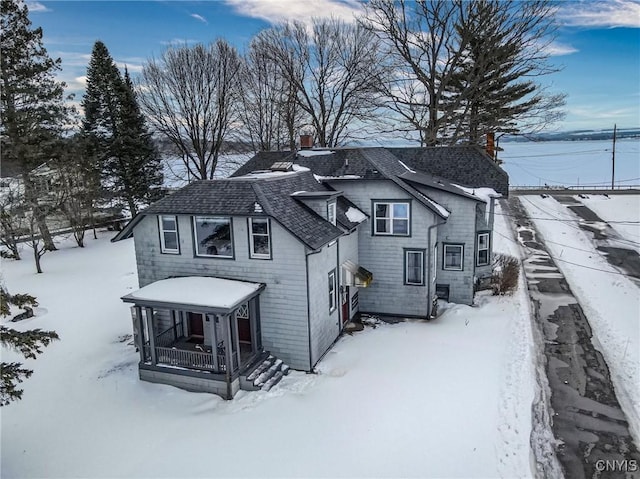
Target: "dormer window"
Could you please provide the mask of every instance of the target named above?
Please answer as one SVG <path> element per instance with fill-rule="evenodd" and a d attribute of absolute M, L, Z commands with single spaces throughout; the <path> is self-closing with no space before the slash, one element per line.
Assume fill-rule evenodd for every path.
<path fill-rule="evenodd" d="M 336 203 L 335 201 L 327 204 L 327 219 L 331 224 L 336 225 Z"/>

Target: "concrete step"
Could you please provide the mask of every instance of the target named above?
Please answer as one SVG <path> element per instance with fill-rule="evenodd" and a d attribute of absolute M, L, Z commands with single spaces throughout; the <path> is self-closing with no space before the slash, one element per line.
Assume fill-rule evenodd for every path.
<path fill-rule="evenodd" d="M 284 375 L 284 373 L 280 370 L 279 369 L 262 387 L 263 390 L 268 391 L 276 384 L 281 380 Z"/>
<path fill-rule="evenodd" d="M 253 381 L 258 378 L 258 376 L 271 367 L 275 358 L 270 354 L 267 359 L 266 359 L 252 372 L 251 372 L 247 378 L 249 381 Z"/>
<path fill-rule="evenodd" d="M 271 389 L 276 384 L 286 375 L 288 375 L 290 368 L 288 365 L 284 364 L 282 360 L 275 357 L 270 354 L 261 362 L 247 376 L 241 376 L 240 380 L 242 389 L 252 391 L 263 389 L 267 391 Z"/>

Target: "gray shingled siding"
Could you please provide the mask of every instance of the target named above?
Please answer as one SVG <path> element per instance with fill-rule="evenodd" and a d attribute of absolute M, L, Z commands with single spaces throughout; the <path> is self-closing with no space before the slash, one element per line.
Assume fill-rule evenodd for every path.
<path fill-rule="evenodd" d="M 407 193 L 389 180 L 364 180 L 331 182 L 335 189 L 344 191 L 345 195 L 364 212 L 371 216 L 359 228 L 359 264 L 373 273 L 373 281 L 369 288 L 359 288 L 359 302 L 361 311 L 395 315 L 419 316 L 425 317 L 429 314 L 430 302 L 427 297 L 427 285 L 422 286 L 404 285 L 404 249 L 408 248 L 428 250 L 427 234 L 429 226 L 435 224 L 435 215 Z M 372 199 L 408 201 L 411 203 L 411 236 L 373 236 L 371 226 L 373 220 Z"/>
<path fill-rule="evenodd" d="M 193 256 L 192 221 L 190 216 L 182 215 L 178 217 L 181 255 L 160 254 L 158 225 L 156 216 L 146 216 L 134 229 L 136 257 L 140 287 L 171 276 L 216 276 L 225 278 L 265 283 L 267 286 L 260 296 L 261 319 L 263 346 L 295 369 L 310 370 L 308 346 L 307 296 L 304 246 L 276 222 L 271 219 L 272 243 L 272 260 L 249 259 L 249 241 L 247 231 L 247 219 L 243 217 L 233 217 L 233 232 L 235 259 L 198 258 Z"/>
<path fill-rule="evenodd" d="M 437 228 L 438 232 L 437 284 L 449 285 L 449 302 L 472 304 L 474 293 L 476 204 L 479 202 L 464 197 L 428 188 L 418 188 L 425 194 L 451 212 L 445 224 Z M 459 244 L 464 244 L 463 271 L 458 271 L 443 270 L 443 264 L 444 244 L 448 243 Z"/>
<path fill-rule="evenodd" d="M 339 304 L 334 311 L 330 312 L 329 303 L 329 273 L 334 269 L 336 273 L 336 304 L 338 304 L 338 292 L 339 276 L 337 250 L 337 242 L 330 246 L 325 246 L 317 253 L 309 254 L 308 258 L 309 276 L 309 289 L 310 293 L 309 304 L 309 312 L 311 331 L 311 362 L 314 366 L 324 353 L 336 339 L 339 333 Z"/>
<path fill-rule="evenodd" d="M 327 210 L 329 201 L 325 198 L 305 198 L 297 200 L 300 201 L 317 214 L 323 219 L 327 220 Z M 330 201 L 336 202 L 335 198 Z"/>
<path fill-rule="evenodd" d="M 357 230 L 347 235 L 340 238 L 339 243 L 339 256 L 340 260 L 338 264 L 342 265 L 347 260 L 349 260 L 356 264 L 359 264 L 358 243 L 359 230 L 367 227 L 368 223 L 364 223 L 361 227 L 360 225 Z M 352 299 L 354 294 L 358 294 L 358 298 L 360 296 L 358 292 L 359 288 L 351 286 L 349 289 L 349 318 L 351 318 L 355 312 L 359 311 L 359 301 L 355 308 L 352 308 Z M 339 271 L 339 280 L 342 284 L 342 271 Z"/>
<path fill-rule="evenodd" d="M 489 264 L 485 266 L 475 266 L 475 276 L 478 278 L 483 278 L 492 275 L 492 268 L 491 263 L 493 243 L 493 208 L 488 208 L 486 203 L 478 203 L 476 207 L 476 233 L 481 232 L 489 232 Z M 474 247 L 477 248 L 477 240 Z"/>

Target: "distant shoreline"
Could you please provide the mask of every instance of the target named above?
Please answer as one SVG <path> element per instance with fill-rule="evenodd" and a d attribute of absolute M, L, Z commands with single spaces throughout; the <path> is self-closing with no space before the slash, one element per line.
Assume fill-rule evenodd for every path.
<path fill-rule="evenodd" d="M 580 141 L 603 140 L 613 140 L 613 129 L 606 130 L 585 130 L 550 133 L 542 133 L 526 136 L 505 136 L 500 138 L 500 142 L 536 142 L 559 141 Z M 616 136 L 616 140 L 629 139 L 640 139 L 640 128 L 617 129 Z"/>

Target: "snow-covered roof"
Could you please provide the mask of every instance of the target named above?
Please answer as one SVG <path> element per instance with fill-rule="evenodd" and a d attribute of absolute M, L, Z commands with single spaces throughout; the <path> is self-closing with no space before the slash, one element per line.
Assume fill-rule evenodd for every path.
<path fill-rule="evenodd" d="M 296 153 L 300 157 L 308 157 L 317 156 L 332 155 L 334 152 L 330 150 L 301 150 Z"/>
<path fill-rule="evenodd" d="M 347 219 L 353 223 L 361 223 L 367 219 L 367 215 L 365 215 L 362 211 L 357 208 L 353 207 L 349 207 L 345 213 Z"/>
<path fill-rule="evenodd" d="M 492 199 L 502 197 L 502 195 L 491 188 L 484 187 L 480 188 L 470 188 L 466 187 L 453 183 L 450 184 L 456 187 L 468 194 L 476 197 L 480 199 L 489 205 Z"/>
<path fill-rule="evenodd" d="M 136 291 L 120 298 L 125 302 L 133 303 L 145 306 L 186 308 L 190 307 L 205 311 L 226 313 L 255 296 L 264 288 L 263 284 L 209 277 L 179 277 L 160 280 L 143 287 Z"/>

